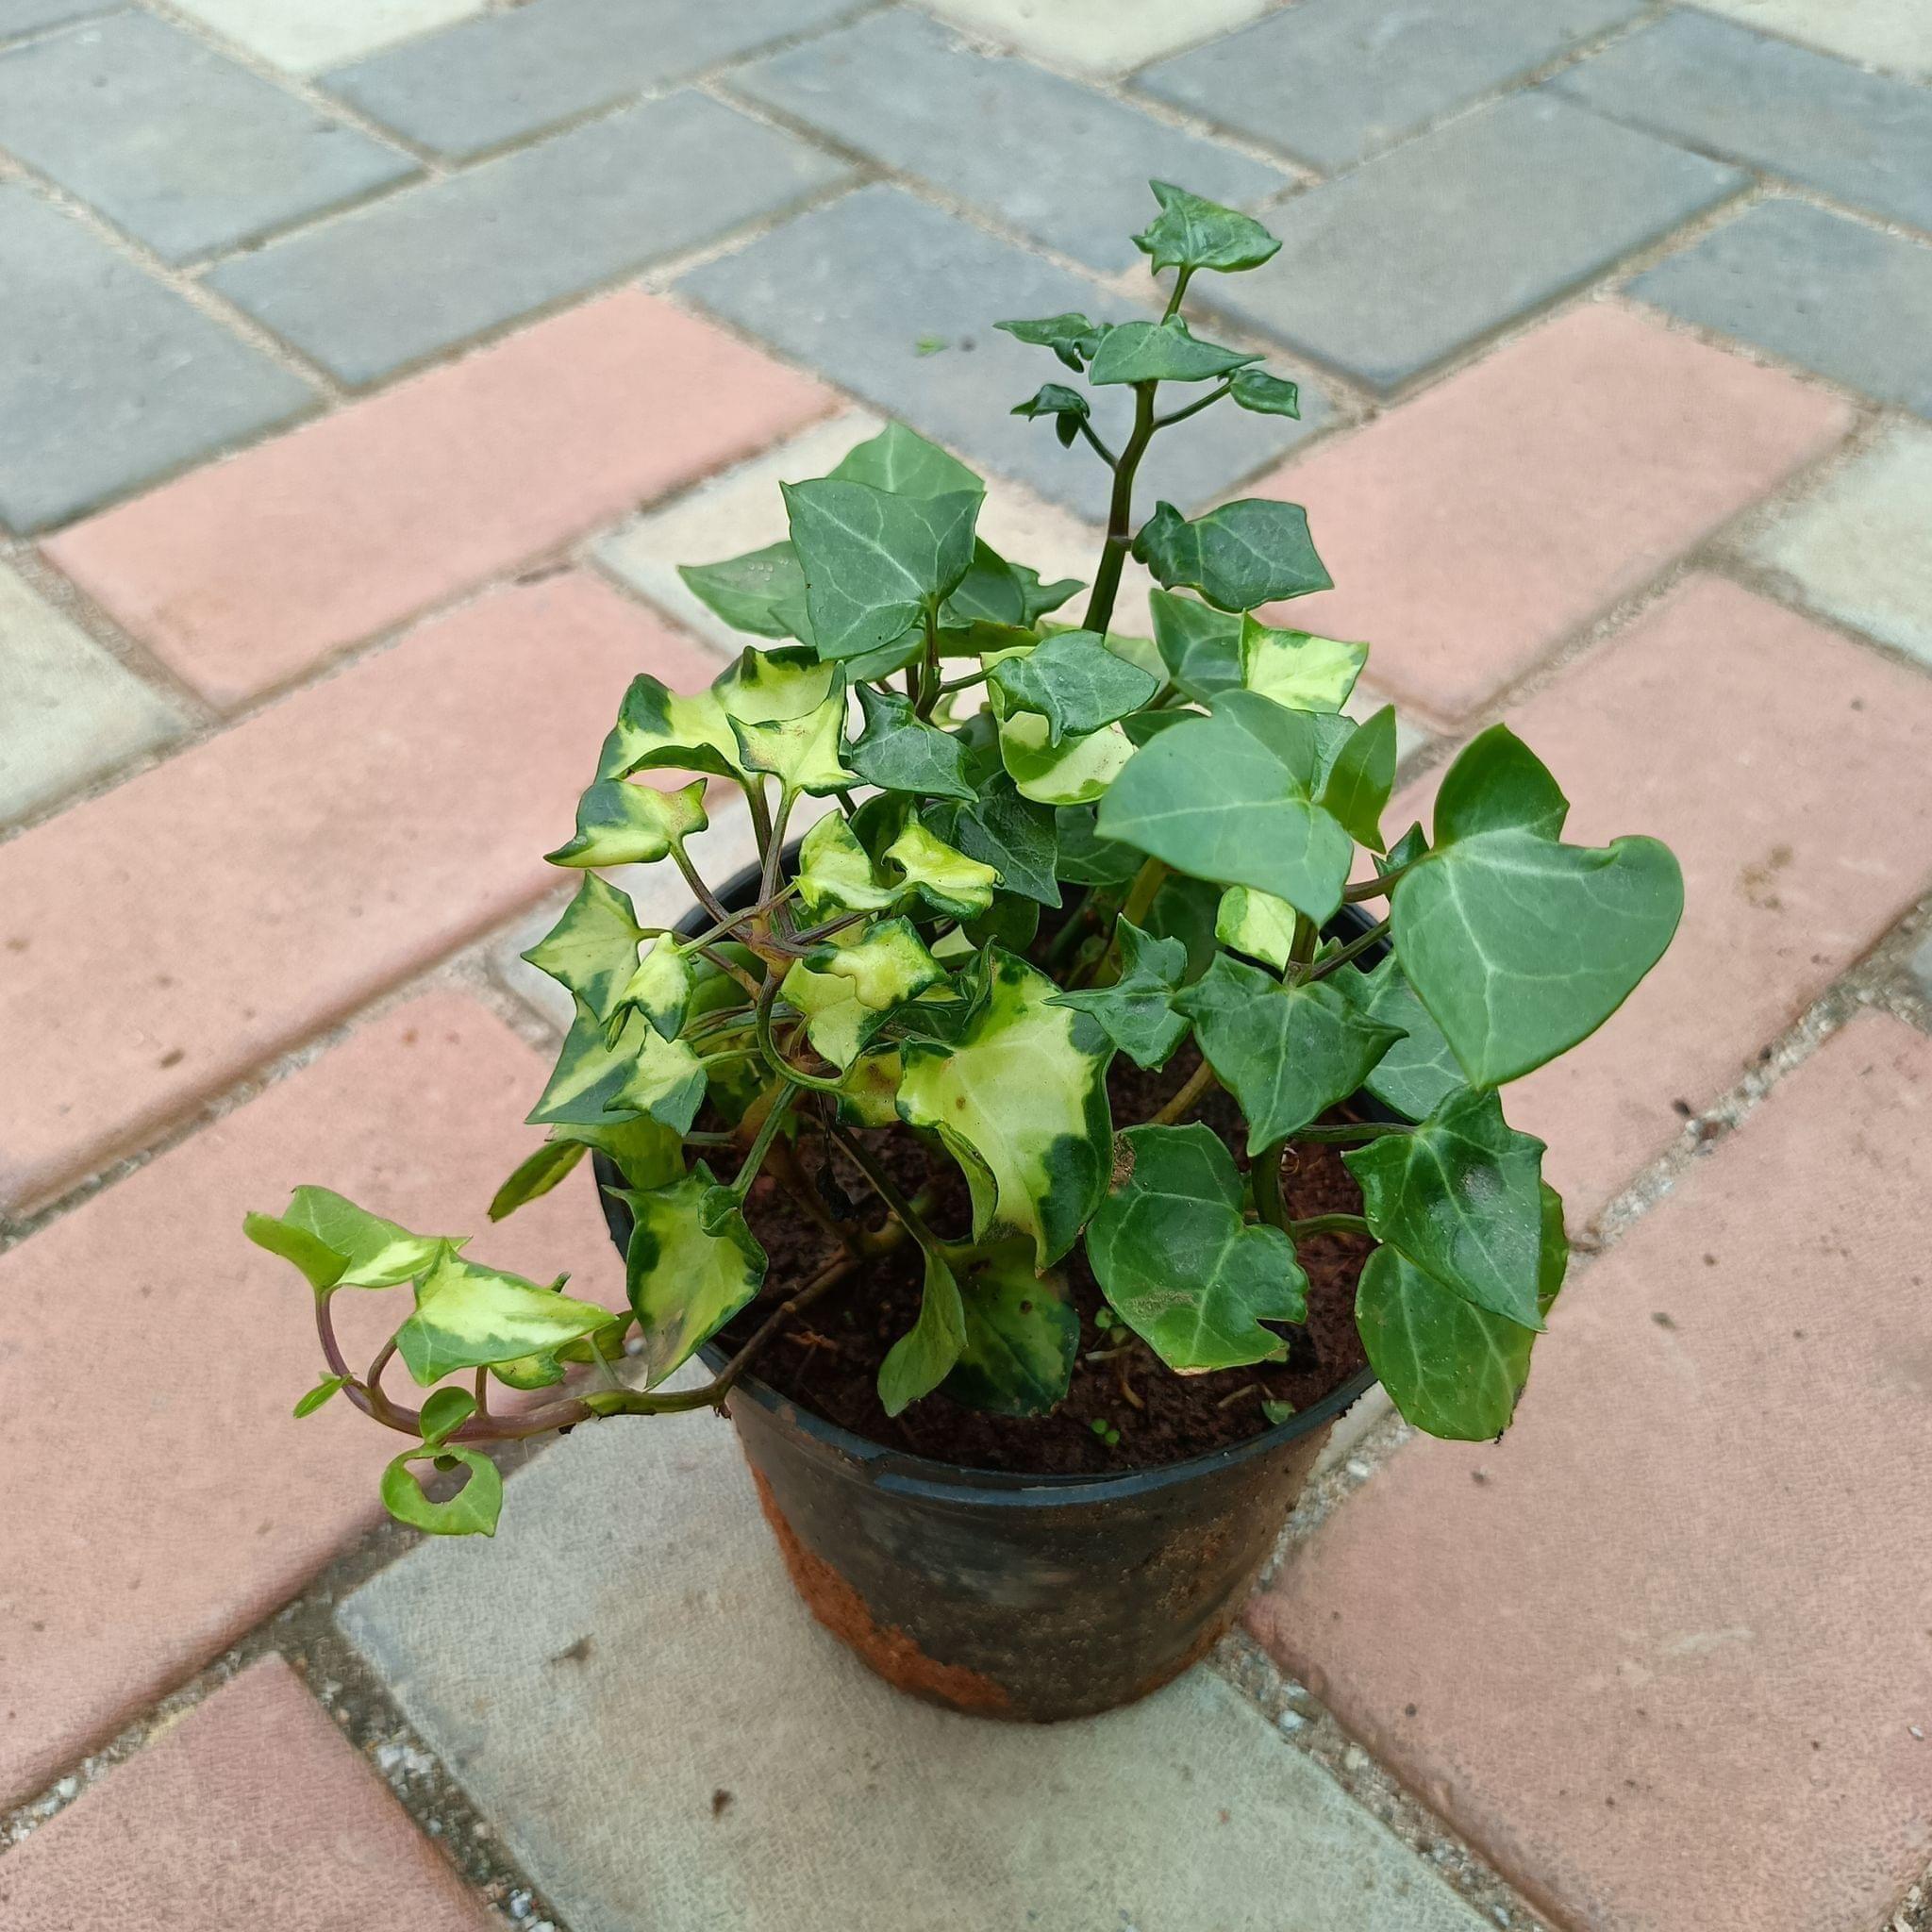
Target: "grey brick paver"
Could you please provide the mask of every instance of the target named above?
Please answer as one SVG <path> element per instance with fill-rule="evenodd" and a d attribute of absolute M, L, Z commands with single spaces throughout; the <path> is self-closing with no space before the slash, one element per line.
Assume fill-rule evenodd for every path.
<path fill-rule="evenodd" d="M 814 150 L 699 94 L 685 92 L 639 106 L 455 176 L 416 187 L 222 265 L 208 279 L 221 291 L 350 384 L 364 384 L 500 324 L 769 214 L 839 180 L 843 168 Z"/>
<path fill-rule="evenodd" d="M 527 0 L 526 5 L 478 18 L 326 75 L 322 84 L 424 145 L 455 157 L 469 157 L 645 91 L 667 88 L 721 60 L 741 56 L 793 33 L 826 24 L 850 9 L 855 0 Z"/>
<path fill-rule="evenodd" d="M 1491 331 L 1555 299 L 1743 186 L 1740 173 L 1600 119 L 1550 95 L 1516 95 L 1444 126 L 1287 203 L 1269 217 L 1284 246 L 1275 260 L 1246 275 L 1207 279 L 1203 298 L 1380 389 L 1391 389 Z"/>
<path fill-rule="evenodd" d="M 1149 218 L 1148 179 L 1168 178 L 1226 204 L 1250 209 L 1291 185 L 1291 176 L 1017 58 L 987 58 L 963 47 L 950 32 L 919 15 L 891 10 L 731 74 L 732 88 L 823 130 L 851 147 L 988 211 L 1041 243 L 1104 271 L 1122 270 L 1142 259 L 1129 239 Z"/>
<path fill-rule="evenodd" d="M 108 11 L 119 4 L 121 0 L 0 0 L 0 41 Z"/>
<path fill-rule="evenodd" d="M 1153 95 L 1329 171 L 1348 167 L 1406 135 L 1638 14 L 1643 0 L 1494 0 L 1474 8 L 1466 0 L 1415 0 L 1394 7 L 1386 0 L 1301 0 L 1247 28 L 1143 71 L 1133 84 Z"/>
<path fill-rule="evenodd" d="M 0 185 L 0 523 L 22 533 L 52 525 L 304 410 L 315 399 L 309 388 L 110 250 L 80 225 L 17 183 Z"/>
<path fill-rule="evenodd" d="M 1105 516 L 1108 475 L 1084 443 L 1063 451 L 1047 426 L 1008 415 L 1011 406 L 1067 374 L 1048 352 L 1018 343 L 991 326 L 995 320 L 1079 309 L 1097 319 L 1127 319 L 1133 309 L 1101 289 L 888 186 L 870 186 L 779 228 L 737 253 L 691 271 L 677 285 L 697 303 L 826 375 L 874 406 L 1091 518 Z M 1141 508 L 1150 511 L 1158 495 L 1192 507 L 1267 464 L 1325 419 L 1327 408 L 1311 388 L 1304 387 L 1302 423 L 1221 408 L 1161 435 L 1144 466 Z M 1091 391 L 1099 432 L 1116 441 L 1130 400 L 1124 390 Z M 921 355 L 921 343 L 941 345 L 941 353 Z"/>
<path fill-rule="evenodd" d="M 1893 401 L 1932 418 L 1932 248 L 1795 201 L 1780 199 L 1758 205 L 1632 282 L 1630 293 L 1691 322 L 1746 341 L 1883 400 Z"/>
<path fill-rule="evenodd" d="M 335 207 L 416 172 L 415 162 L 339 122 L 324 119 L 293 96 L 147 14 L 126 13 L 0 55 L 0 143 L 172 262 L 225 249 Z"/>
<path fill-rule="evenodd" d="M 177 735 L 186 722 L 179 708 L 135 676 L 8 569 L 0 564 L 0 824 Z"/>
<path fill-rule="evenodd" d="M 510 1478 L 502 1526 L 493 1543 L 432 1541 L 388 1569 L 346 1603 L 341 1624 L 529 1874 L 576 1932 L 899 1932 L 928 1925 L 957 1932 L 1474 1932 L 1485 1921 L 1218 1676 L 1198 1670 L 1142 1705 L 1098 1720 L 1035 1727 L 958 1717 L 891 1691 L 816 1625 L 787 1582 L 728 1427 L 709 1413 L 604 1424 L 579 1432 Z M 585 1189 L 585 1238 L 600 1233 Z"/>
<path fill-rule="evenodd" d="M 1552 87 L 1599 112 L 1810 186 L 1847 203 L 1918 227 L 1932 229 L 1932 91 L 1859 70 L 1842 61 L 1688 10 L 1674 14 L 1556 78 Z"/>

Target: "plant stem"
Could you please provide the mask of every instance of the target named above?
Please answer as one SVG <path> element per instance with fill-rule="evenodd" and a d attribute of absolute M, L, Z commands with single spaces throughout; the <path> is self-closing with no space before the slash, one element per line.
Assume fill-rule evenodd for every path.
<path fill-rule="evenodd" d="M 1107 536 L 1082 627 L 1105 636 L 1111 617 L 1131 540 L 1133 486 L 1136 471 L 1155 430 L 1154 404 L 1158 382 L 1135 383 L 1136 404 L 1133 428 L 1115 467 Z M 1176 297 L 1182 284 L 1176 283 Z"/>
<path fill-rule="evenodd" d="M 1152 1116 L 1149 1124 L 1173 1124 L 1184 1118 L 1217 1082 L 1216 1074 L 1205 1058 L 1180 1090 Z"/>
<path fill-rule="evenodd" d="M 1307 976 L 1309 980 L 1318 980 L 1356 958 L 1386 939 L 1391 929 L 1391 921 L 1385 917 L 1356 939 L 1313 965 Z"/>
<path fill-rule="evenodd" d="M 1349 885 L 1343 891 L 1343 903 L 1356 903 L 1388 894 L 1398 881 L 1421 860 L 1411 860 L 1407 864 L 1379 874 L 1374 879 Z"/>
<path fill-rule="evenodd" d="M 1110 469 L 1117 468 L 1118 459 L 1106 442 L 1102 440 L 1084 418 L 1078 421 L 1078 429 L 1101 458 Z"/>
<path fill-rule="evenodd" d="M 904 1195 L 891 1177 L 871 1157 L 856 1139 L 833 1127 L 829 1136 L 854 1163 L 898 1223 L 929 1253 L 939 1253 L 943 1245 L 925 1224 L 913 1206 Z"/>
<path fill-rule="evenodd" d="M 1251 1164 L 1250 1176 L 1257 1210 L 1261 1220 L 1285 1230 L 1292 1225 L 1282 1193 L 1281 1168 L 1288 1142 L 1285 1138 L 1266 1146 Z"/>
<path fill-rule="evenodd" d="M 925 641 L 919 680 L 919 693 L 915 703 L 916 715 L 923 720 L 928 719 L 940 695 L 941 678 L 938 616 L 939 606 L 937 598 L 927 598 L 924 608 Z"/>
<path fill-rule="evenodd" d="M 1367 1222 L 1361 1216 L 1343 1213 L 1335 1213 L 1315 1216 L 1302 1221 L 1291 1221 L 1286 1224 L 1286 1230 L 1296 1243 L 1314 1236 L 1327 1234 L 1350 1234 L 1368 1235 L 1370 1231 Z"/>
<path fill-rule="evenodd" d="M 698 874 L 686 853 L 681 840 L 673 840 L 671 846 L 672 855 L 681 874 L 702 908 L 720 925 L 729 925 L 735 918 L 715 896 Z"/>
<path fill-rule="evenodd" d="M 1294 1139 L 1309 1142 L 1341 1144 L 1369 1141 L 1390 1136 L 1412 1133 L 1414 1129 L 1411 1124 L 1393 1123 L 1348 1123 L 1324 1126 L 1309 1126 L 1297 1130 Z"/>
<path fill-rule="evenodd" d="M 691 948 L 719 970 L 734 979 L 754 999 L 759 991 L 758 982 L 749 974 L 727 956 L 708 945 Z"/>
<path fill-rule="evenodd" d="M 792 1065 L 778 1048 L 773 1037 L 772 1011 L 778 995 L 780 982 L 775 974 L 768 974 L 765 986 L 759 993 L 756 1018 L 758 1045 L 774 1072 L 795 1086 L 817 1091 L 840 1092 L 840 1081 L 804 1073 Z"/>
<path fill-rule="evenodd" d="M 1231 392 L 1232 383 L 1224 383 L 1186 407 L 1156 419 L 1154 425 L 1156 430 L 1166 428 L 1182 422 L 1220 401 Z"/>
<path fill-rule="evenodd" d="M 797 1098 L 799 1090 L 789 1086 L 769 1108 L 733 1182 L 733 1190 L 741 1203 L 745 1199 L 786 1117 Z"/>
<path fill-rule="evenodd" d="M 1193 271 L 1192 266 L 1181 266 L 1176 269 L 1176 276 L 1162 320 L 1171 320 L 1178 313 Z"/>

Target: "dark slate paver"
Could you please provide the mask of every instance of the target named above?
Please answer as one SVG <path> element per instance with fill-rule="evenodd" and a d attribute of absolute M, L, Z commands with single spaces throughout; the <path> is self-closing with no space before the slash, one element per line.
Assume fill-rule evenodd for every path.
<path fill-rule="evenodd" d="M 786 36 L 824 25 L 850 10 L 854 0 L 528 0 L 528 4 L 475 19 L 331 73 L 320 83 L 424 145 L 451 156 L 473 156 L 585 112 L 678 83 L 708 66 L 750 53 Z"/>
<path fill-rule="evenodd" d="M 1551 85 L 1599 112 L 1802 183 L 1856 206 L 1922 228 L 1932 229 L 1932 90 L 1862 71 L 1838 59 L 1700 13 L 1676 12 L 1557 78 Z"/>
<path fill-rule="evenodd" d="M 0 523 L 20 533 L 50 525 L 300 412 L 315 399 L 308 387 L 108 248 L 77 223 L 50 208 L 21 184 L 0 186 Z"/>
<path fill-rule="evenodd" d="M 1134 85 L 1163 100 L 1327 170 L 1344 168 L 1638 14 L 1642 0 L 1492 0 L 1474 8 L 1466 0 L 1416 0 L 1392 8 L 1387 0 L 1303 0 L 1254 25 L 1145 70 Z"/>
<path fill-rule="evenodd" d="M 0 0 L 0 41 L 108 11 L 117 0 Z"/>
<path fill-rule="evenodd" d="M 775 212 L 840 179 L 841 166 L 803 143 L 703 96 L 683 92 L 628 109 L 455 176 L 417 187 L 225 264 L 210 276 L 213 286 L 348 383 L 363 384 L 511 319 L 723 233 L 750 218 Z"/>
<path fill-rule="evenodd" d="M 1018 343 L 991 326 L 995 320 L 1080 310 L 1094 318 L 1128 319 L 1131 308 L 1100 289 L 889 186 L 875 185 L 846 196 L 685 275 L 677 286 L 704 308 L 765 340 L 885 411 L 1093 519 L 1105 516 L 1108 475 L 1085 443 L 1062 451 L 1047 425 L 1009 417 L 1008 408 L 1046 382 L 1071 378 L 1048 352 Z M 1194 506 L 1272 461 L 1329 413 L 1317 394 L 1303 389 L 1304 422 L 1218 408 L 1161 435 L 1143 470 L 1142 508 L 1151 510 L 1156 494 Z M 1123 390 L 1091 391 L 1096 425 L 1116 444 L 1130 400 Z"/>
<path fill-rule="evenodd" d="M 172 262 L 223 250 L 342 204 L 417 171 L 411 159 L 341 123 L 320 117 L 303 102 L 152 16 L 125 12 L 87 29 L 58 35 L 0 56 L 0 143 Z"/>
<path fill-rule="evenodd" d="M 897 10 L 881 13 L 729 75 L 730 87 L 826 132 L 847 145 L 992 213 L 1036 241 L 1102 270 L 1118 271 L 1142 259 L 1129 239 L 1155 212 L 1145 185 L 1150 178 L 1172 179 L 1217 201 L 1250 209 L 1291 185 L 1291 176 L 1219 144 L 1171 127 L 1114 99 L 1016 58 L 983 58 L 924 16 Z"/>
<path fill-rule="evenodd" d="M 1741 339 L 1876 397 L 1932 417 L 1932 248 L 1794 201 L 1780 199 L 1759 205 L 1632 282 L 1630 293 L 1690 321 Z"/>
<path fill-rule="evenodd" d="M 1743 186 L 1744 175 L 1607 122 L 1545 93 L 1514 96 L 1449 125 L 1292 200 L 1269 216 L 1285 245 L 1272 263 L 1242 276 L 1207 277 L 1203 298 L 1380 389 L 1392 389 L 1485 335 L 1559 296 Z"/>

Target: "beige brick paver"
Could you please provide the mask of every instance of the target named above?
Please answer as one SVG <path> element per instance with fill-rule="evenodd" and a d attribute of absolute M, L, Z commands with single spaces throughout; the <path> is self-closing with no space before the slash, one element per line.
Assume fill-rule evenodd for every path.
<path fill-rule="evenodd" d="M 0 848 L 0 1036 L 8 1041 L 8 1077 L 0 1086 L 0 1205 L 28 1206 L 148 1138 L 171 1119 L 551 889 L 558 876 L 540 857 L 569 832 L 573 807 L 630 675 L 646 667 L 685 687 L 707 681 L 714 667 L 612 591 L 571 575 L 492 596 L 255 717 L 225 735 Z"/>
<path fill-rule="evenodd" d="M 1924 1206 L 1932 1186 L 1932 1041 L 1887 1017 L 1866 1016 L 1837 1037 L 1559 1302 L 1516 1427 L 1497 1446 L 1415 1442 L 1345 1503 L 1251 1612 L 1255 1628 L 1386 1762 L 1578 1932 L 1871 1932 L 1932 1857 L 1932 1557 L 1917 1529 L 1932 1504 L 1923 1421 L 1932 1386 L 1932 1316 Z"/>

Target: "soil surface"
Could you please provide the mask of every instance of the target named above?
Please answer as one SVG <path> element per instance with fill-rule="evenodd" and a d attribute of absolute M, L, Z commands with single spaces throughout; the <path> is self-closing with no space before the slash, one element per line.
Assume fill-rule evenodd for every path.
<path fill-rule="evenodd" d="M 1354 1287 L 1372 1244 L 1357 1236 L 1319 1236 L 1303 1243 L 1299 1255 L 1309 1279 L 1307 1324 L 1281 1329 L 1291 1347 L 1288 1361 L 1183 1378 L 1140 1343 L 1101 1362 L 1088 1357 L 1117 1349 L 1126 1331 L 1107 1335 L 1093 1322 L 1104 1300 L 1078 1244 L 1063 1265 L 1083 1327 L 1069 1393 L 1054 1414 L 1039 1418 L 994 1417 L 963 1407 L 936 1392 L 890 1419 L 878 1400 L 875 1376 L 887 1351 L 918 1317 L 922 1266 L 912 1244 L 873 1262 L 787 1326 L 762 1349 L 752 1372 L 798 1406 L 874 1443 L 956 1465 L 1026 1474 L 1106 1474 L 1172 1463 L 1243 1441 L 1267 1429 L 1263 1400 L 1311 1407 L 1366 1362 L 1353 1316 Z M 727 1353 L 742 1343 L 770 1310 L 836 1256 L 837 1248 L 767 1173 L 754 1187 L 745 1212 L 771 1262 L 765 1289 L 717 1339 Z M 867 1133 L 864 1141 L 908 1193 L 931 1190 L 930 1224 L 944 1237 L 965 1239 L 972 1221 L 966 1189 L 955 1164 L 904 1130 Z M 1293 1217 L 1359 1211 L 1360 1194 L 1333 1145 L 1291 1146 L 1284 1162 L 1283 1193 Z M 1146 1120 L 1199 1063 L 1191 1044 L 1158 1074 L 1118 1060 L 1108 1089 L 1118 1125 Z M 795 1146 L 798 1165 L 842 1212 L 855 1204 L 874 1225 L 871 1192 L 856 1171 L 808 1126 Z M 1197 1111 L 1245 1164 L 1245 1131 L 1230 1098 L 1217 1090 Z M 1096 1421 L 1119 1432 L 1116 1445 L 1094 1432 Z"/>

